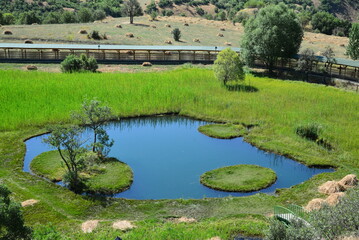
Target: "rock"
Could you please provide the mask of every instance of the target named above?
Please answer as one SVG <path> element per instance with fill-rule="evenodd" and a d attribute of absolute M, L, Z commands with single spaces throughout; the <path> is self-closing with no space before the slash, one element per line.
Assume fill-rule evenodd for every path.
<path fill-rule="evenodd" d="M 317 199 L 312 199 L 307 205 L 305 208 L 305 210 L 309 212 L 314 210 L 318 210 L 322 208 L 322 207 L 325 203 L 325 200 L 324 199 L 316 198 Z"/>
<path fill-rule="evenodd" d="M 340 192 L 336 193 L 333 193 L 328 196 L 325 200 L 325 201 L 328 205 L 333 206 L 337 205 L 342 197 L 346 195 L 345 194 L 344 192 Z"/>
<path fill-rule="evenodd" d="M 99 220 L 90 220 L 88 221 L 87 221 L 83 223 L 82 222 L 81 228 L 84 233 L 91 233 L 98 225 Z"/>
<path fill-rule="evenodd" d="M 13 34 L 10 30 L 6 30 L 2 33 L 5 35 L 12 35 Z"/>
<path fill-rule="evenodd" d="M 23 201 L 21 204 L 22 207 L 32 206 L 39 202 L 38 200 L 32 199 L 28 199 L 30 200 Z"/>
<path fill-rule="evenodd" d="M 153 65 L 149 62 L 144 62 L 143 61 L 142 66 L 149 67 L 147 66 L 151 66 Z"/>
<path fill-rule="evenodd" d="M 134 37 L 133 33 L 126 33 L 126 37 L 133 38 Z"/>
<path fill-rule="evenodd" d="M 333 193 L 345 191 L 345 188 L 336 181 L 328 181 L 320 186 L 319 185 L 318 191 L 321 193 L 328 194 L 328 195 Z"/>
<path fill-rule="evenodd" d="M 38 68 L 34 65 L 27 65 L 26 68 L 28 70 L 37 70 Z"/>
<path fill-rule="evenodd" d="M 193 218 L 181 217 L 177 219 L 176 218 L 175 222 L 180 223 L 190 223 L 197 222 L 197 220 Z"/>
<path fill-rule="evenodd" d="M 353 174 L 350 174 L 341 179 L 338 183 L 344 187 L 345 189 L 353 187 L 357 185 L 358 185 L 358 181 L 357 176 Z"/>
<path fill-rule="evenodd" d="M 126 231 L 134 228 L 136 227 L 129 221 L 125 220 L 121 220 L 116 222 L 111 226 L 115 229 L 118 229 L 122 231 Z"/>

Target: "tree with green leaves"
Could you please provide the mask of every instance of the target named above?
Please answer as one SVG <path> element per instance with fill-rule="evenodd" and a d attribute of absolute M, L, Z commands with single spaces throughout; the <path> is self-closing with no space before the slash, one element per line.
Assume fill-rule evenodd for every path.
<path fill-rule="evenodd" d="M 32 232 L 30 228 L 25 226 L 25 225 L 20 205 L 10 200 L 10 196 L 11 192 L 6 186 L 0 185 L 0 240 L 24 240 L 31 239 L 31 232 Z"/>
<path fill-rule="evenodd" d="M 123 7 L 123 13 L 127 16 L 129 16 L 130 20 L 130 24 L 133 24 L 133 20 L 135 16 L 142 16 L 143 14 L 142 8 L 137 0 L 128 0 L 124 2 Z"/>
<path fill-rule="evenodd" d="M 220 81 L 225 85 L 226 85 L 228 81 L 243 81 L 245 78 L 245 74 L 243 68 L 243 64 L 240 59 L 238 53 L 234 51 L 229 48 L 226 48 L 219 53 L 216 60 L 215 59 L 214 65 L 213 67 L 216 78 Z"/>
<path fill-rule="evenodd" d="M 308 81 L 309 73 L 312 71 L 314 63 L 316 60 L 316 58 L 313 50 L 308 48 L 306 49 L 304 49 L 300 54 L 299 61 L 298 59 L 297 66 L 297 70 L 298 70 L 304 73 L 306 77 L 306 81 Z"/>
<path fill-rule="evenodd" d="M 303 31 L 300 23 L 294 11 L 289 9 L 283 2 L 277 5 L 270 5 L 259 10 L 258 14 L 248 20 L 245 26 L 245 33 L 241 45 L 241 54 L 243 58 L 248 65 L 253 65 L 255 59 L 262 60 L 271 73 L 275 64 L 278 59 L 288 59 L 298 52 L 303 38 Z"/>
<path fill-rule="evenodd" d="M 58 151 L 63 162 L 67 170 L 63 179 L 68 188 L 76 193 L 80 193 L 84 191 L 85 187 L 84 181 L 79 174 L 81 170 L 85 168 L 85 164 L 81 155 L 87 151 L 83 146 L 84 142 L 81 140 L 81 134 L 83 130 L 81 128 L 73 126 L 68 127 L 56 126 L 49 129 L 51 132 L 47 138 L 42 141 L 53 147 Z"/>
<path fill-rule="evenodd" d="M 174 28 L 171 33 L 172 33 L 173 37 L 173 38 L 175 41 L 179 41 L 181 36 L 181 30 L 180 32 L 179 28 Z"/>
<path fill-rule="evenodd" d="M 72 114 L 72 118 L 79 121 L 82 126 L 87 126 L 92 130 L 94 135 L 93 140 L 91 145 L 92 147 L 92 151 L 96 153 L 101 160 L 106 157 L 108 153 L 110 148 L 113 144 L 113 140 L 109 139 L 108 133 L 104 130 L 103 125 L 113 117 L 111 109 L 107 106 L 102 106 L 101 102 L 97 100 L 89 100 L 91 101 L 86 100 L 82 105 L 82 109 L 80 112 L 76 112 Z"/>
<path fill-rule="evenodd" d="M 349 45 L 348 43 L 346 54 L 351 58 L 354 60 L 358 60 L 359 58 L 359 23 L 353 23 L 352 27 L 350 31 L 349 40 Z"/>

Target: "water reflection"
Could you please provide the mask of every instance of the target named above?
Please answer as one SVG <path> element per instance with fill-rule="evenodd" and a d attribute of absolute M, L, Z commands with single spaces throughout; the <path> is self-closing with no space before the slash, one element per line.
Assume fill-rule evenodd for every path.
<path fill-rule="evenodd" d="M 275 184 L 258 192 L 273 194 L 277 188 L 286 188 L 302 182 L 319 173 L 333 171 L 329 169 L 323 169 L 309 168 L 290 159 L 275 154 L 262 151 L 238 138 L 230 140 L 214 139 L 197 132 L 197 128 L 207 122 L 176 116 L 163 116 L 161 117 L 153 117 L 126 119 L 108 124 L 106 128 L 110 136 L 116 141 L 109 155 L 117 158 L 129 164 L 134 172 L 134 182 L 129 190 L 115 195 L 115 197 L 120 197 L 133 199 L 196 198 L 210 197 L 239 196 L 250 195 L 254 193 L 230 193 L 210 189 L 201 185 L 199 181 L 200 174 L 219 167 L 241 164 L 254 164 L 273 169 L 276 173 L 278 178 Z M 25 157 L 24 171 L 29 171 L 29 164 L 34 157 L 45 151 L 50 151 L 49 147 L 41 142 L 43 136 L 30 139 L 26 142 L 27 150 Z M 88 132 L 84 134 L 84 138 L 89 137 Z"/>

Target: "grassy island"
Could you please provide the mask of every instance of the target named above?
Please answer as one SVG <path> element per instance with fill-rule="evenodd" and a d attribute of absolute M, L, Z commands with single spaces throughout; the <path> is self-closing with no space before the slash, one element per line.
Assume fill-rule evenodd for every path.
<path fill-rule="evenodd" d="M 133 180 L 133 174 L 131 168 L 126 164 L 113 158 L 107 158 L 104 162 L 91 166 L 80 173 L 82 177 L 86 179 L 86 183 L 88 187 L 87 192 L 106 194 L 112 194 L 121 192 L 129 188 Z M 49 151 L 41 154 L 34 158 L 30 166 L 32 171 L 37 175 L 41 176 L 54 182 L 62 181 L 63 175 L 65 174 L 65 170 L 59 154 L 57 151 Z"/>
<path fill-rule="evenodd" d="M 248 192 L 255 191 L 266 188 L 271 185 L 275 182 L 277 178 L 275 173 L 273 170 L 255 165 L 244 165 L 227 166 L 227 167 L 220 168 L 204 173 L 200 178 L 201 183 L 206 186 L 213 189 L 225 191 L 242 192 Z"/>
<path fill-rule="evenodd" d="M 209 124 L 207 125 L 199 126 L 198 131 L 210 137 L 222 139 L 230 139 L 243 136 L 246 132 L 247 131 L 244 126 L 240 125 L 228 124 Z"/>

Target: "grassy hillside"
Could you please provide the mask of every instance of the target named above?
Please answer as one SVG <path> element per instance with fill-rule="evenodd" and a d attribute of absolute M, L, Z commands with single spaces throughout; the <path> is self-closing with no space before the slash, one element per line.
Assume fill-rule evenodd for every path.
<path fill-rule="evenodd" d="M 176 45 L 213 46 L 226 46 L 226 42 L 235 47 L 239 47 L 239 43 L 243 33 L 243 28 L 241 24 L 234 25 L 227 21 L 224 22 L 204 19 L 173 16 L 175 17 L 159 17 L 157 21 L 150 22 L 148 17 L 139 17 L 135 18 L 135 24 L 131 25 L 128 18 L 110 18 L 103 22 L 82 24 L 66 24 L 44 25 L 21 25 L 3 26 L 0 30 L 11 30 L 14 34 L 9 36 L 3 35 L 0 36 L 0 42 L 18 42 L 23 43 L 25 39 L 31 39 L 36 43 L 49 43 L 104 44 L 143 45 L 166 45 L 165 41 L 169 39 Z M 314 33 L 305 32 L 302 48 L 312 48 L 317 55 L 323 52 L 326 46 L 331 46 L 337 57 L 345 57 L 345 47 L 348 42 L 348 38 Z M 83 28 L 89 32 L 96 30 L 107 34 L 108 40 L 97 41 L 88 39 L 86 35 L 77 33 Z M 181 31 L 182 36 L 180 42 L 173 41 L 171 31 L 177 26 Z M 130 38 L 126 37 L 126 33 L 133 33 L 135 38 Z M 123 28 L 115 28 L 116 24 L 121 24 Z M 197 38 L 201 41 L 199 43 L 192 41 Z M 224 37 L 217 36 L 218 33 L 222 33 Z M 164 26 L 167 24 L 171 25 L 171 28 Z M 220 31 L 220 28 L 225 28 L 225 31 Z M 189 26 L 183 24 L 188 22 Z M 206 29 L 205 33 L 202 29 Z M 156 28 L 151 27 L 156 25 Z"/>

